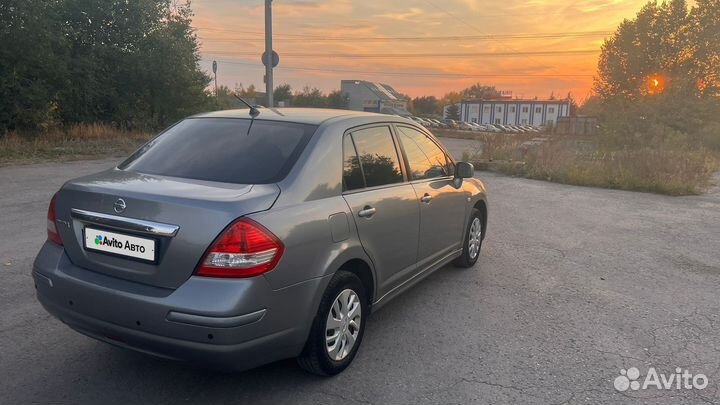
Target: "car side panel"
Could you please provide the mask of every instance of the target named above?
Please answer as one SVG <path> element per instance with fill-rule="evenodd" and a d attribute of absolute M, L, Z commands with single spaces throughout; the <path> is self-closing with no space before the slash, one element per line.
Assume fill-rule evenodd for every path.
<path fill-rule="evenodd" d="M 452 178 L 441 178 L 432 180 L 417 181 L 412 183 L 417 195 L 421 198 L 426 195 L 432 198 L 428 201 L 419 203 L 420 211 L 419 266 L 423 268 L 452 251 L 460 248 L 462 242 L 464 225 L 467 214 L 468 193 L 462 187 L 456 188 Z"/>
<path fill-rule="evenodd" d="M 420 215 L 416 193 L 410 184 L 403 183 L 376 189 L 364 190 L 357 192 L 344 194 L 345 199 L 350 207 L 362 245 L 374 264 L 377 276 L 376 280 L 378 295 L 383 294 L 411 277 L 416 269 Z M 358 213 L 368 207 L 375 209 L 376 213 L 370 217 L 360 217 Z"/>
<path fill-rule="evenodd" d="M 481 202 L 485 207 L 487 212 L 485 217 L 483 233 L 483 240 L 486 236 L 489 219 L 489 206 L 485 187 L 481 180 L 477 178 L 471 178 L 467 179 L 463 179 L 462 185 L 463 191 L 464 189 L 471 200 L 467 204 L 468 210 Z M 469 215 L 466 215 L 465 224 L 463 228 L 463 241 L 464 243 L 465 230 L 469 224 Z"/>

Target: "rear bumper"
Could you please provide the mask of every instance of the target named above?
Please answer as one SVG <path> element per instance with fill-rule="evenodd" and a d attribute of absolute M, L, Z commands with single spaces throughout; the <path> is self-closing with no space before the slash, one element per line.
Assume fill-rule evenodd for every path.
<path fill-rule="evenodd" d="M 317 278 L 274 291 L 264 277 L 232 280 L 192 277 L 176 290 L 153 287 L 114 278 L 74 266 L 60 247 L 47 242 L 40 252 L 32 268 L 38 299 L 47 311 L 74 329 L 86 335 L 108 343 L 165 358 L 184 361 L 226 369 L 241 370 L 300 354 L 305 342 L 322 293 L 329 281 L 329 277 Z"/>

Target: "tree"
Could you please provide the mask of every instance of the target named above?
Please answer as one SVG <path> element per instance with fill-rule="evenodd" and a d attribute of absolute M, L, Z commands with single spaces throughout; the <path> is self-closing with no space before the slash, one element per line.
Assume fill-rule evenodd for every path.
<path fill-rule="evenodd" d="M 573 117 L 578 115 L 579 106 L 577 102 L 573 96 L 572 93 L 568 92 L 567 96 L 567 100 L 569 104 L 569 115 Z"/>
<path fill-rule="evenodd" d="M 500 93 L 496 89 L 494 86 L 481 85 L 480 83 L 476 83 L 462 91 L 463 98 L 481 100 L 492 99 L 500 97 Z"/>
<path fill-rule="evenodd" d="M 448 92 L 439 100 L 439 104 L 442 106 L 446 106 L 450 104 L 454 104 L 459 103 L 465 98 L 461 92 Z"/>
<path fill-rule="evenodd" d="M 598 74 L 593 87 L 598 100 L 595 107 L 606 128 L 618 134 L 653 137 L 660 133 L 698 133 L 710 123 L 719 121 L 720 101 L 718 94 L 720 75 L 720 52 L 718 23 L 720 16 L 720 0 L 697 1 L 689 13 L 684 0 L 672 0 L 661 4 L 649 2 L 640 10 L 635 19 L 624 21 L 613 36 L 603 44 L 598 69 Z"/>
<path fill-rule="evenodd" d="M 191 25 L 192 15 L 190 3 L 164 0 L 125 1 L 109 0 L 5 0 L 0 5 L 0 29 L 3 33 L 0 48 L 0 133 L 10 129 L 37 130 L 48 124 L 68 124 L 99 121 L 124 126 L 162 127 L 182 117 L 214 106 L 216 101 L 206 90 L 211 78 L 197 65 L 200 58 L 197 38 Z"/>
<path fill-rule="evenodd" d="M 439 100 L 433 96 L 423 96 L 412 99 L 411 106 L 411 112 L 416 115 L 430 116 L 431 115 L 437 115 L 441 113 Z"/>
<path fill-rule="evenodd" d="M 327 107 L 327 101 L 324 95 L 319 89 L 315 88 L 310 88 L 309 86 L 305 86 L 302 91 L 295 93 L 293 97 L 293 102 L 294 106 L 301 107 L 309 107 L 322 108 Z"/>
<path fill-rule="evenodd" d="M 246 98 L 254 98 L 258 97 L 258 92 L 255 85 L 251 84 L 246 88 L 241 84 L 243 83 L 238 83 L 240 84 L 237 84 L 235 89 L 235 93 L 241 97 Z"/>
<path fill-rule="evenodd" d="M 692 67 L 692 76 L 699 78 L 697 84 L 698 90 L 704 95 L 720 95 L 720 29 L 717 24 L 720 19 L 720 0 L 695 0 L 696 6 L 690 11 L 688 23 L 690 27 L 689 37 L 695 63 Z"/>
<path fill-rule="evenodd" d="M 192 12 L 189 1 L 181 2 L 173 2 L 166 0 L 155 0 L 150 3 L 160 10 L 159 19 L 146 22 L 142 31 L 133 34 L 138 38 L 137 55 L 134 66 L 128 66 L 123 69 L 124 78 L 128 78 L 136 71 L 145 71 L 145 78 L 143 82 L 136 82 L 132 89 L 121 98 L 123 102 L 130 101 L 131 118 L 138 113 L 137 106 L 131 100 L 139 98 L 151 106 L 151 114 L 147 121 L 140 125 L 150 125 L 154 127 L 163 127 L 184 117 L 208 109 L 212 95 L 206 90 L 212 78 L 199 67 L 200 54 L 197 39 L 192 26 Z M 124 4 L 129 7 L 145 2 L 118 2 L 114 0 L 103 0 L 115 4 Z M 158 13 L 149 13 L 154 18 L 158 18 Z M 94 4 L 98 0 L 86 0 Z M 116 87 L 124 88 L 124 84 Z M 133 10 L 128 10 L 131 16 Z"/>
<path fill-rule="evenodd" d="M 23 0 L 3 0 L 0 5 L 0 135 L 8 130 L 41 128 L 52 124 L 57 108 L 57 104 L 54 96 L 65 82 L 66 72 L 63 50 L 67 48 L 66 38 L 62 35 L 52 34 L 62 32 L 62 21 L 58 5 L 53 1 Z"/>
<path fill-rule="evenodd" d="M 446 93 L 438 102 L 439 105 L 445 105 L 459 103 L 465 99 L 491 99 L 500 97 L 500 93 L 492 86 L 481 85 L 480 83 L 477 83 L 458 92 L 454 91 Z"/>
<path fill-rule="evenodd" d="M 224 85 L 219 85 L 217 91 L 214 109 L 221 110 L 236 108 L 237 104 L 237 101 L 233 93 L 234 93 L 228 86 Z"/>
<path fill-rule="evenodd" d="M 276 103 L 285 102 L 286 106 L 292 104 L 292 90 L 290 84 L 285 84 L 278 86 L 274 89 L 273 94 L 274 99 Z"/>
<path fill-rule="evenodd" d="M 460 120 L 460 112 L 459 108 L 457 104 L 451 104 L 446 107 L 446 118 L 456 120 Z"/>
<path fill-rule="evenodd" d="M 348 93 L 344 94 L 339 90 L 334 90 L 328 94 L 327 99 L 326 105 L 330 108 L 343 109 L 348 109 L 349 97 Z"/>
<path fill-rule="evenodd" d="M 690 72 L 689 66 L 696 62 L 690 51 L 688 38 L 687 11 L 684 0 L 674 0 L 660 5 L 652 1 L 643 7 L 634 20 L 625 20 L 614 35 L 603 44 L 599 64 L 598 77 L 594 85 L 595 92 L 602 98 L 623 97 L 631 100 L 650 94 L 655 91 L 653 84 L 656 79 L 660 85 L 670 80 L 677 87 L 684 86 L 695 81 L 687 77 Z"/>

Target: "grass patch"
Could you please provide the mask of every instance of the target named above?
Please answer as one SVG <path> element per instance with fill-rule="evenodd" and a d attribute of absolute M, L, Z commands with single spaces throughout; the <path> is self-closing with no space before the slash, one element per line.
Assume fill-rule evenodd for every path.
<path fill-rule="evenodd" d="M 0 164 L 14 164 L 31 163 L 43 161 L 61 161 L 126 156 L 135 150 L 153 136 L 151 132 L 139 131 L 128 131 L 101 124 L 82 124 L 68 127 L 63 129 L 55 129 L 31 135 L 12 132 L 0 138 Z"/>
<path fill-rule="evenodd" d="M 588 154 L 568 146 L 561 142 L 551 142 L 540 146 L 528 154 L 524 165 L 507 168 L 510 173 L 519 174 L 525 177 L 569 184 L 649 192 L 672 195 L 687 195 L 700 194 L 710 186 L 710 179 L 718 168 L 717 157 L 707 149 L 686 150 L 667 148 L 655 148 L 645 147 L 612 151 L 602 151 L 598 150 Z"/>
<path fill-rule="evenodd" d="M 510 160 L 521 160 L 527 145 L 532 143 L 534 139 L 540 139 L 544 137 L 544 134 L 530 133 L 506 134 L 486 133 L 476 133 L 473 139 L 480 141 L 478 147 L 473 150 L 466 150 L 463 154 L 463 160 L 468 161 L 487 160 L 485 161 Z"/>
<path fill-rule="evenodd" d="M 720 170 L 720 153 L 704 147 L 690 147 L 685 144 L 667 142 L 649 146 L 610 148 L 597 141 L 580 141 L 570 138 L 551 138 L 543 142 L 491 135 L 496 137 L 484 144 L 474 156 L 467 156 L 473 161 L 502 160 L 494 166 L 498 172 L 530 178 L 575 185 L 599 187 L 673 195 L 698 195 L 709 188 L 714 171 Z"/>

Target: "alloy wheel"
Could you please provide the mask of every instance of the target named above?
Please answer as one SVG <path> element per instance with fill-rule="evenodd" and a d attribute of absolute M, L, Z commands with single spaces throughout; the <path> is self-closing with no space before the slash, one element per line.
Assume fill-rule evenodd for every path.
<path fill-rule="evenodd" d="M 327 352 L 331 359 L 338 361 L 343 360 L 351 352 L 360 333 L 360 327 L 362 320 L 362 306 L 358 295 L 351 289 L 345 289 L 339 293 L 333 302 L 327 317 L 325 335 Z"/>
<path fill-rule="evenodd" d="M 481 222 L 479 218 L 474 218 L 470 228 L 469 234 L 468 251 L 470 259 L 474 260 L 479 253 L 482 239 L 482 226 Z"/>

